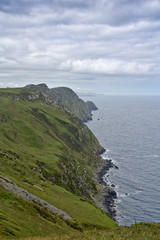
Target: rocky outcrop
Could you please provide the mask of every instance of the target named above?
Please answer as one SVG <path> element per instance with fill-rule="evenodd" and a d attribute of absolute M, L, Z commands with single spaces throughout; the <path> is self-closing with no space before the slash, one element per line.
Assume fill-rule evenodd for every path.
<path fill-rule="evenodd" d="M 45 93 L 49 93 L 49 89 L 47 85 L 43 83 L 41 84 L 35 85 L 33 84 L 27 85 L 26 88 L 32 89 L 32 90 L 41 92 Z"/>
<path fill-rule="evenodd" d="M 20 101 L 20 99 L 26 100 L 25 99 L 34 101 L 35 100 L 39 98 L 40 98 L 40 93 L 38 92 L 32 92 L 25 90 L 22 88 L 22 91 L 21 89 L 20 93 L 13 92 L 7 91 L 3 92 L 3 91 L 0 92 L 0 96 L 5 97 L 7 97 L 17 101 Z"/>
<path fill-rule="evenodd" d="M 50 212 L 54 213 L 55 214 L 61 215 L 65 220 L 68 219 L 72 220 L 72 219 L 69 215 L 52 205 L 38 197 L 30 193 L 24 189 L 15 184 L 14 182 L 9 179 L 10 178 L 0 176 L 0 183 L 3 187 L 4 188 L 8 191 L 13 193 L 19 196 L 25 200 L 28 201 L 33 202 L 39 205 L 40 205 Z"/>
<path fill-rule="evenodd" d="M 88 114 L 91 114 L 91 111 L 95 110 L 99 110 L 98 109 L 95 104 L 91 101 L 87 101 L 86 103 L 85 101 L 86 108 L 88 112 Z"/>

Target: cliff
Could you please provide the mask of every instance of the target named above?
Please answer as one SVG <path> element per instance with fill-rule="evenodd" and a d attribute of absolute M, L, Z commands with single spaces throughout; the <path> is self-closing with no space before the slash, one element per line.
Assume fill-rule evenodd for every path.
<path fill-rule="evenodd" d="M 63 105 L 65 108 L 69 110 L 73 113 L 80 119 L 85 122 L 92 119 L 91 116 L 91 111 L 93 110 L 97 110 L 97 108 L 93 102 L 89 101 L 85 102 L 81 99 L 78 96 L 72 89 L 65 87 L 60 87 L 49 89 L 46 84 L 41 84 L 35 85 L 31 84 L 33 85 L 28 85 L 25 87 L 35 91 L 42 92 L 40 93 L 44 95 L 43 96 L 51 98 L 49 99 L 53 99 L 57 100 L 59 104 Z"/>

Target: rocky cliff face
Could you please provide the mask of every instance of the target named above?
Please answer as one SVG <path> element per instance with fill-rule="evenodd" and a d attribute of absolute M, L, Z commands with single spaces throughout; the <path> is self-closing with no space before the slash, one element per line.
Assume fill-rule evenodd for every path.
<path fill-rule="evenodd" d="M 84 122 L 92 119 L 91 116 L 91 111 L 93 110 L 97 110 L 97 108 L 93 102 L 89 101 L 85 102 L 81 99 L 78 96 L 72 89 L 65 87 L 61 87 L 49 89 L 46 84 L 40 84 L 36 85 L 30 84 L 32 85 L 27 85 L 26 88 L 31 89 L 35 92 L 40 92 L 44 97 L 50 101 L 57 101 L 57 105 L 62 105 L 71 112 L 75 114 L 80 120 L 84 121 Z"/>

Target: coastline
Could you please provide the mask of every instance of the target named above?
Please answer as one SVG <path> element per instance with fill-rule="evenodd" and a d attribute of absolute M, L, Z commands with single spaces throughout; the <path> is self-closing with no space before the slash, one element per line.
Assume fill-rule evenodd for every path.
<path fill-rule="evenodd" d="M 113 168 L 118 169 L 118 167 L 114 165 L 114 164 L 111 159 L 103 159 L 101 156 L 101 162 L 99 166 L 94 172 L 94 178 L 96 182 L 98 185 L 98 191 L 100 192 L 96 198 L 96 205 L 102 209 L 103 210 L 107 211 L 116 222 L 116 216 L 115 203 L 115 199 L 117 199 L 117 194 L 115 190 L 109 185 L 105 182 L 103 178 L 105 174 L 109 171 L 110 168 Z"/>
<path fill-rule="evenodd" d="M 99 165 L 94 171 L 93 173 L 94 179 L 97 184 L 99 193 L 98 196 L 95 197 L 95 204 L 100 208 L 108 213 L 109 213 L 112 218 L 112 219 L 116 221 L 115 198 L 116 200 L 117 198 L 117 194 L 115 190 L 113 189 L 114 185 L 113 187 L 106 183 L 103 178 L 105 174 L 109 171 L 110 168 L 113 168 L 118 169 L 118 167 L 113 163 L 111 159 L 105 159 L 101 156 L 106 150 L 106 149 L 102 147 L 102 149 L 98 151 L 97 152 L 101 159 L 101 161 Z M 91 116 L 93 116 L 92 112 L 93 110 L 91 112 Z M 93 121 L 93 119 L 86 121 Z M 98 109 L 99 108 L 95 109 L 98 110 Z"/>

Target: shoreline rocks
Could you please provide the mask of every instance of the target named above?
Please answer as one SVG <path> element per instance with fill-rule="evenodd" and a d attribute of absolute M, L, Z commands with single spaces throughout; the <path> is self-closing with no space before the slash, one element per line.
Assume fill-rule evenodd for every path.
<path fill-rule="evenodd" d="M 96 181 L 99 185 L 99 191 L 100 193 L 96 199 L 96 202 L 97 206 L 104 210 L 108 212 L 114 220 L 116 220 L 115 199 L 117 199 L 117 192 L 112 188 L 116 186 L 113 183 L 110 187 L 104 180 L 104 175 L 108 172 L 110 168 L 113 168 L 118 169 L 118 167 L 113 163 L 111 159 L 102 159 L 101 163 L 97 170 L 95 171 L 94 176 Z"/>

